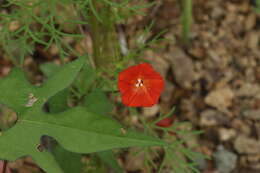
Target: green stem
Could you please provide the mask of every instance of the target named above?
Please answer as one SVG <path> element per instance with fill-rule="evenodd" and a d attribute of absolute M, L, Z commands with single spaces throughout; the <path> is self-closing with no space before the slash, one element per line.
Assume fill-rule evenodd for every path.
<path fill-rule="evenodd" d="M 188 46 L 189 42 L 190 34 L 190 29 L 192 22 L 192 0 L 182 0 L 183 4 L 182 5 L 183 10 L 182 11 L 182 41 L 185 46 Z"/>
<path fill-rule="evenodd" d="M 6 173 L 7 164 L 7 160 L 2 161 L 4 162 L 3 165 L 2 173 Z"/>
<path fill-rule="evenodd" d="M 111 8 L 107 5 L 100 3 L 95 0 L 96 1 L 92 1 L 93 3 L 94 12 L 92 8 L 92 13 L 90 19 L 91 30 L 93 45 L 93 57 L 95 65 L 98 69 L 108 70 L 110 69 L 114 69 L 114 63 L 118 61 L 119 53 L 118 45 L 118 41 L 115 29 L 115 23 L 112 15 Z"/>

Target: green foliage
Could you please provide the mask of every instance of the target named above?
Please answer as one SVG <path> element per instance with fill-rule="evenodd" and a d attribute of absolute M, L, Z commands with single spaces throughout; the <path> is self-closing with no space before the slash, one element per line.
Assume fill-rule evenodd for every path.
<path fill-rule="evenodd" d="M 34 93 L 36 88 L 29 83 L 23 73 L 21 73 L 21 70 L 17 68 L 14 68 L 8 78 L 1 79 L 0 82 L 0 87 L 2 92 L 0 92 L 0 103 L 4 103 L 7 106 L 12 109 L 19 114 L 23 112 L 27 109 L 26 105 L 28 101 L 29 93 Z"/>
<path fill-rule="evenodd" d="M 86 64 L 85 64 L 82 69 L 74 83 L 74 87 L 78 90 L 76 91 L 79 96 L 85 95 L 91 88 L 95 81 L 97 77 L 96 72 L 90 65 Z"/>
<path fill-rule="evenodd" d="M 74 172 L 76 173 L 80 173 L 83 168 L 83 164 L 81 162 L 81 155 L 77 153 L 70 152 L 64 149 L 59 145 L 56 145 L 53 150 L 52 152 L 54 156 L 56 161 L 57 161 L 61 168 L 64 172 L 65 173 L 70 173 Z"/>
<path fill-rule="evenodd" d="M 0 13 L 0 23 L 3 27 L 1 30 L 0 39 L 1 45 L 8 54 L 12 59 L 14 63 L 18 65 L 23 65 L 24 57 L 33 52 L 35 44 L 39 44 L 49 48 L 51 44 L 55 44 L 59 48 L 60 54 L 62 58 L 66 56 L 68 52 L 72 52 L 72 48 L 66 43 L 62 41 L 63 37 L 68 37 L 79 38 L 83 35 L 77 34 L 67 33 L 60 27 L 56 27 L 56 22 L 59 21 L 57 11 L 59 6 L 62 6 L 64 2 L 65 2 L 67 6 L 72 6 L 72 1 L 69 0 L 62 2 L 58 0 L 48 0 L 44 1 L 38 0 L 25 0 L 21 1 L 17 0 L 9 0 L 7 5 L 3 6 L 3 7 L 11 9 L 11 13 Z M 68 23 L 76 25 L 77 21 L 76 19 L 72 20 L 67 16 L 61 16 L 65 17 L 60 24 L 60 26 L 64 23 L 68 24 Z M 80 21 L 81 25 L 82 24 L 87 22 Z M 74 10 L 75 12 L 78 10 Z"/>
<path fill-rule="evenodd" d="M 182 38 L 183 44 L 187 46 L 189 44 L 190 30 L 192 22 L 192 1 L 194 0 L 183 0 L 182 3 Z"/>
<path fill-rule="evenodd" d="M 107 114 L 111 113 L 112 109 L 113 109 L 113 105 L 112 104 L 108 99 L 105 94 L 105 93 L 100 90 L 96 90 L 98 89 L 94 90 L 85 97 L 83 102 L 84 106 L 86 106 L 88 111 L 93 112 L 99 114 Z"/>
<path fill-rule="evenodd" d="M 50 143 L 50 147 L 53 155 L 54 155 L 55 159 L 58 163 L 64 172 L 64 173 L 79 172 L 83 169 L 83 165 L 81 162 L 81 154 L 77 153 L 70 152 L 66 150 L 50 138 L 46 137 L 45 139 Z M 59 92 L 48 100 L 48 111 L 51 113 L 57 113 L 62 112 L 68 109 L 69 108 L 67 103 L 69 96 L 69 89 L 67 88 Z M 44 74 L 48 77 L 50 77 L 56 73 L 61 67 L 53 63 L 45 63 L 40 66 L 41 69 Z"/>
<path fill-rule="evenodd" d="M 256 7 L 254 9 L 256 13 L 260 13 L 260 0 L 256 0 Z"/>
<path fill-rule="evenodd" d="M 97 153 L 97 156 L 107 165 L 112 168 L 113 168 L 113 170 L 117 173 L 123 173 L 123 169 L 120 167 L 118 163 L 115 155 L 114 155 L 113 151 L 109 150 L 110 151 L 104 151 Z"/>
<path fill-rule="evenodd" d="M 60 66 L 54 63 L 50 62 L 51 63 L 45 63 L 40 65 L 40 69 L 47 78 L 52 76 L 53 75 L 59 70 Z"/>
<path fill-rule="evenodd" d="M 47 113 L 42 111 L 42 107 L 48 99 L 55 95 L 69 86 L 77 75 L 84 63 L 83 59 L 79 59 L 71 63 L 65 65 L 61 68 L 40 87 L 34 87 L 27 83 L 21 70 L 15 69 L 10 76 L 0 80 L 0 90 L 6 92 L 1 92 L 1 98 L 0 103 L 4 104 L 16 111 L 20 113 L 17 123 L 11 128 L 2 134 L 0 138 L 0 159 L 14 160 L 20 157 L 29 155 L 47 172 L 63 173 L 62 170 L 51 153 L 47 149 L 43 151 L 38 150 L 37 147 L 40 143 L 41 136 L 45 135 L 53 137 L 65 149 L 72 152 L 81 153 L 89 153 L 113 149 L 114 148 L 121 148 L 135 146 L 166 145 L 161 140 L 138 133 L 132 130 L 124 130 L 126 133 L 122 133 L 123 127 L 109 116 L 101 115 L 87 111 L 85 107 L 76 107 L 60 113 Z M 21 90 L 18 92 L 13 92 L 14 86 L 25 86 L 26 90 Z"/>
<path fill-rule="evenodd" d="M 82 30 L 81 25 L 89 24 L 90 14 L 94 14 L 97 20 L 103 22 L 107 21 L 107 16 L 102 17 L 98 12 L 94 4 L 95 0 L 75 0 L 77 1 L 69 0 L 22 0 L 24 1 L 16 0 L 10 0 L 4 5 L 0 4 L 2 8 L 8 10 L 9 12 L 2 11 L 0 14 L 0 23 L 1 27 L 0 32 L 0 45 L 17 66 L 22 66 L 24 62 L 24 58 L 28 55 L 32 55 L 35 48 L 36 44 L 44 46 L 47 50 L 50 46 L 55 45 L 59 50 L 59 56 L 63 59 L 69 55 L 74 55 L 79 56 L 80 54 L 68 43 L 63 38 L 72 38 L 75 40 L 83 39 L 85 35 L 79 30 Z M 141 8 L 146 8 L 154 4 L 152 3 L 145 3 L 142 1 L 135 1 L 123 0 L 120 2 L 116 2 L 109 0 L 100 0 L 100 3 L 103 4 L 109 8 L 112 17 L 110 21 L 112 25 L 116 22 L 120 22 L 135 13 L 139 13 Z"/>
<path fill-rule="evenodd" d="M 51 63 L 39 65 L 41 70 L 47 78 L 41 86 L 34 86 L 29 83 L 21 68 L 14 68 L 8 76 L 0 80 L 0 98 L 0 102 L 17 113 L 18 119 L 15 125 L 9 129 L 2 128 L 0 139 L 0 159 L 13 160 L 26 156 L 31 156 L 36 163 L 47 172 L 56 173 L 63 173 L 78 172 L 82 169 L 81 154 L 96 153 L 90 155 L 90 165 L 99 167 L 86 172 L 105 172 L 107 168 L 104 164 L 110 167 L 118 173 L 123 172 L 118 164 L 112 149 L 136 146 L 142 147 L 151 146 L 163 146 L 165 154 L 160 170 L 169 165 L 174 164 L 172 168 L 177 172 L 185 172 L 194 169 L 194 165 L 186 163 L 186 157 L 192 160 L 196 155 L 182 145 L 186 139 L 175 139 L 168 144 L 157 138 L 142 134 L 130 129 L 126 129 L 110 116 L 114 106 L 108 98 L 109 94 L 117 90 L 116 81 L 117 74 L 125 67 L 129 60 L 139 56 L 151 44 L 155 43 L 159 36 L 147 42 L 138 43 L 136 49 L 130 50 L 126 56 L 115 64 L 115 68 L 99 70 L 94 68 L 87 54 L 82 55 L 73 48 L 73 44 L 66 42 L 67 38 L 72 39 L 75 43 L 85 37 L 83 25 L 90 24 L 92 19 L 97 23 L 109 23 L 105 26 L 113 26 L 117 23 L 122 21 L 133 14 L 141 14 L 140 9 L 149 7 L 154 4 L 136 0 L 122 0 L 117 2 L 110 0 L 9 0 L 3 7 L 0 13 L 0 45 L 16 66 L 22 67 L 26 56 L 33 53 L 36 45 L 41 46 L 46 50 L 53 46 L 57 46 L 60 59 L 71 56 L 82 57 L 75 61 L 61 66 Z M 147 148 L 141 149 L 147 154 L 146 164 L 156 167 L 151 153 L 158 155 L 156 150 Z M 153 124 L 146 124 L 144 120 L 146 134 L 156 134 L 154 129 L 159 129 Z M 103 44 L 111 45 L 110 32 L 105 43 L 103 38 L 97 45 L 99 49 Z M 109 16 L 100 14 L 98 2 L 108 10 Z M 180 135 L 187 133 L 176 129 L 160 129 L 167 135 L 169 130 L 173 130 Z M 45 135 L 48 139 L 56 139 L 49 145 L 45 145 L 42 139 Z M 150 33 L 151 25 L 143 32 L 145 36 Z M 189 18 L 185 19 L 187 26 L 190 22 Z M 105 70 L 109 77 L 102 75 Z M 109 53 L 101 54 L 106 58 Z M 179 159 L 179 153 L 183 154 Z M 109 29 L 104 27 L 103 31 Z M 101 35 L 101 31 L 96 34 Z"/>
<path fill-rule="evenodd" d="M 165 172 L 163 171 L 170 170 L 176 172 L 195 173 L 199 173 L 195 160 L 199 158 L 205 158 L 205 156 L 200 153 L 193 151 L 196 146 L 187 146 L 187 144 L 195 135 L 203 133 L 200 131 L 196 131 L 192 130 L 190 122 L 175 122 L 169 127 L 161 127 L 156 125 L 156 123 L 165 118 L 173 115 L 175 109 L 174 107 L 166 114 L 160 114 L 158 119 L 148 123 L 142 120 L 142 122 L 148 132 L 149 133 L 159 137 L 155 130 L 159 130 L 162 132 L 162 136 L 169 144 L 169 146 L 162 147 L 164 155 L 161 157 L 161 150 L 157 150 L 152 148 L 146 148 L 139 153 L 143 152 L 145 156 L 144 164 L 150 173 L 152 168 L 157 170 L 158 173 Z M 155 161 L 159 156 L 162 160 L 159 167 L 157 165 Z"/>

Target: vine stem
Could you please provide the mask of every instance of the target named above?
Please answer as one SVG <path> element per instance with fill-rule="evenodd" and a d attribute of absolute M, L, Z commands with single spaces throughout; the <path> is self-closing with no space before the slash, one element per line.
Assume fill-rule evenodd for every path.
<path fill-rule="evenodd" d="M 95 65 L 98 69 L 102 69 L 106 71 L 110 69 L 114 69 L 115 63 L 118 61 L 119 57 L 119 48 L 117 34 L 115 28 L 115 20 L 113 17 L 111 7 L 105 4 L 103 4 L 97 1 L 93 1 L 93 6 L 95 10 L 93 10 L 90 16 L 91 35 L 92 39 L 93 47 L 93 58 Z M 96 13 L 93 12 L 94 11 L 96 11 Z"/>
<path fill-rule="evenodd" d="M 6 173 L 7 164 L 7 160 L 4 160 L 3 166 L 2 173 Z"/>
<path fill-rule="evenodd" d="M 190 28 L 192 23 L 192 0 L 182 0 L 183 4 L 182 5 L 182 41 L 185 46 L 187 46 L 189 43 L 190 32 Z"/>

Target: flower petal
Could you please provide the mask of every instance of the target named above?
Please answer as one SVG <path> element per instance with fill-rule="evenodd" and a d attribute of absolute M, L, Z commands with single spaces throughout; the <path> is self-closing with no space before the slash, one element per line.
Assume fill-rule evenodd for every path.
<path fill-rule="evenodd" d="M 129 68 L 121 72 L 120 71 L 118 82 L 118 87 L 120 91 L 122 99 L 123 104 L 127 106 L 138 107 L 138 106 L 143 107 L 148 107 L 153 105 L 157 103 L 159 99 L 161 93 L 164 87 L 164 81 L 160 74 L 154 70 L 150 64 L 146 63 L 143 63 L 138 65 L 129 67 Z M 143 85 L 138 87 L 135 86 L 136 82 L 139 78 L 143 81 Z"/>
<path fill-rule="evenodd" d="M 151 97 L 151 96 L 148 92 L 142 91 L 141 92 L 141 88 L 139 91 L 133 92 L 126 92 L 126 93 L 122 95 L 122 101 L 126 106 L 135 107 L 149 107 L 157 103 L 157 102 L 158 101 Z"/>
<path fill-rule="evenodd" d="M 119 73 L 119 81 L 124 81 L 128 82 L 132 81 L 132 80 L 137 78 L 141 71 L 140 67 L 138 67 L 138 65 L 136 66 L 132 66 L 123 71 Z"/>

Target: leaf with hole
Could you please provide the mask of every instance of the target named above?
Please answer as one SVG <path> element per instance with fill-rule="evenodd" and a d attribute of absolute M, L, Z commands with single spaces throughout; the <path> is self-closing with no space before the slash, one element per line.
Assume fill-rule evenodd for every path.
<path fill-rule="evenodd" d="M 44 147 L 40 140 L 43 135 L 51 136 L 66 150 L 77 153 L 89 153 L 103 151 L 118 148 L 122 148 L 134 146 L 162 146 L 166 145 L 163 141 L 132 130 L 128 130 L 107 115 L 101 115 L 87 111 L 87 109 L 82 107 L 75 107 L 59 113 L 49 113 L 43 112 L 42 108 L 46 101 L 54 95 L 68 87 L 73 81 L 84 63 L 84 59 L 80 59 L 65 65 L 45 82 L 42 86 L 38 87 L 33 86 L 28 83 L 21 70 L 16 69 L 7 77 L 0 80 L 0 90 L 5 92 L 0 94 L 0 103 L 4 104 L 21 114 L 18 118 L 17 123 L 11 128 L 1 134 L 0 139 L 0 159 L 13 160 L 25 156 L 31 156 L 39 165 L 43 169 L 47 172 L 63 173 L 63 171 L 52 154 L 49 151 L 49 149 Z M 16 90 L 18 86 L 19 92 Z"/>

